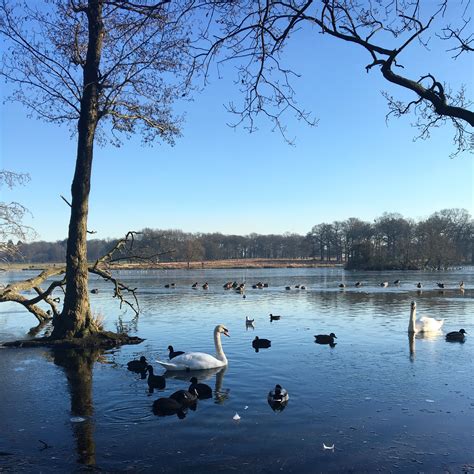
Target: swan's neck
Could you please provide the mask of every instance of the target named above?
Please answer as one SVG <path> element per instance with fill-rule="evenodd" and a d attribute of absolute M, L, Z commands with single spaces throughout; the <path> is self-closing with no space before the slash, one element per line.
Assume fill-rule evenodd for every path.
<path fill-rule="evenodd" d="M 412 308 L 411 309 L 410 319 L 409 321 L 408 332 L 411 333 L 415 333 L 415 329 L 416 313 L 416 307 Z"/>
<path fill-rule="evenodd" d="M 227 360 L 222 347 L 221 338 L 221 334 L 216 329 L 214 332 L 214 340 L 216 352 L 216 358 L 221 361 L 227 363 Z"/>

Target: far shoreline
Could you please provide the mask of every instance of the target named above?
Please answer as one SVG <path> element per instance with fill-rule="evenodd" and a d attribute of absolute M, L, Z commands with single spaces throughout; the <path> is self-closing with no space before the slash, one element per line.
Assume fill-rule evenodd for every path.
<path fill-rule="evenodd" d="M 283 268 L 343 268 L 345 264 L 334 262 L 325 262 L 315 259 L 270 259 L 256 258 L 254 259 L 237 259 L 183 262 L 135 263 L 129 263 L 123 262 L 111 264 L 110 268 L 116 270 L 191 270 L 214 269 L 260 269 Z M 0 269 L 2 271 L 40 271 L 51 268 L 63 266 L 66 263 L 10 263 L 3 265 Z"/>

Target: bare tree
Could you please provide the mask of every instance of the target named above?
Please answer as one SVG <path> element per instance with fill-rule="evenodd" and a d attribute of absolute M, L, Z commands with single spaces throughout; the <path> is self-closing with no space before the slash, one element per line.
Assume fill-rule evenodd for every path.
<path fill-rule="evenodd" d="M 473 39 L 469 14 L 470 0 L 449 1 L 391 0 L 366 1 L 358 0 L 258 0 L 242 0 L 229 2 L 211 2 L 220 15 L 220 32 L 207 37 L 210 45 L 197 55 L 208 68 L 216 57 L 219 64 L 232 60 L 238 61 L 238 83 L 245 99 L 241 108 L 230 103 L 230 110 L 238 115 L 238 123 L 244 122 L 253 131 L 256 114 L 267 115 L 285 136 L 286 132 L 282 115 L 290 110 L 298 118 L 314 124 L 309 114 L 296 103 L 292 80 L 297 72 L 284 65 L 286 60 L 282 54 L 293 33 L 306 27 L 317 45 L 318 34 L 330 35 L 335 40 L 353 44 L 367 52 L 368 62 L 365 66 L 366 71 L 378 70 L 386 81 L 413 93 L 413 99 L 406 103 L 385 92 L 388 102 L 389 114 L 397 117 L 414 112 L 420 138 L 429 138 L 431 129 L 449 121 L 454 128 L 455 154 L 472 148 L 474 113 L 464 87 L 454 92 L 449 85 L 429 71 L 418 78 L 403 66 L 405 51 L 415 48 L 428 48 L 429 39 L 441 39 L 446 41 L 448 55 L 454 51 L 454 58 L 473 51 Z M 459 25 L 447 24 L 446 18 L 449 11 Z M 308 44 L 308 61 L 311 48 Z"/>
<path fill-rule="evenodd" d="M 183 25 L 185 6 L 180 2 L 142 0 L 138 2 L 122 0 L 54 0 L 47 2 L 24 2 L 15 4 L 10 1 L 2 0 L 0 4 L 0 34 L 7 44 L 0 72 L 13 88 L 11 99 L 21 102 L 36 116 L 55 124 L 67 123 L 77 138 L 76 168 L 71 188 L 71 214 L 68 234 L 65 276 L 66 289 L 62 311 L 54 318 L 52 338 L 86 337 L 97 332 L 90 308 L 88 292 L 87 229 L 88 205 L 92 168 L 94 145 L 97 139 L 119 145 L 120 137 L 140 133 L 147 144 L 157 138 L 171 143 L 179 133 L 180 118 L 173 115 L 171 107 L 174 100 L 188 93 L 189 85 L 186 73 L 188 69 L 188 31 Z"/>
<path fill-rule="evenodd" d="M 24 241 L 36 235 L 33 229 L 23 223 L 23 218 L 28 212 L 27 208 L 20 203 L 14 201 L 9 202 L 0 202 L 0 259 L 5 261 L 18 256 L 18 245 L 12 240 L 20 241 Z M 17 185 L 25 185 L 30 179 L 29 175 L 24 173 L 18 173 L 3 169 L 0 172 L 0 190 L 4 187 L 11 188 Z"/>

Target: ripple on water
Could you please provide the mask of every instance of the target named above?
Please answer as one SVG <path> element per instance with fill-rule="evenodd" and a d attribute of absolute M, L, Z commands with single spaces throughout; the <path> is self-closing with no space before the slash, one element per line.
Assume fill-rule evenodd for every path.
<path fill-rule="evenodd" d="M 117 424 L 138 424 L 143 423 L 154 417 L 151 410 L 153 400 L 159 397 L 151 398 L 141 400 L 139 399 L 132 400 L 134 399 L 121 400 L 111 399 L 101 404 L 101 415 L 108 423 Z"/>

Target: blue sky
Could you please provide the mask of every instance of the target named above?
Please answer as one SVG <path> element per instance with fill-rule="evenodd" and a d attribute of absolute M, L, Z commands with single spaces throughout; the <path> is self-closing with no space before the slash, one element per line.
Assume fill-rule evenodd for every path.
<path fill-rule="evenodd" d="M 119 237 L 128 231 L 145 228 L 173 228 L 191 232 L 216 232 L 241 234 L 294 232 L 304 234 L 315 224 L 354 217 L 370 221 L 386 212 L 398 212 L 407 217 L 423 218 L 440 209 L 458 207 L 474 213 L 473 194 L 474 173 L 472 155 L 466 154 L 451 160 L 453 131 L 449 125 L 434 131 L 429 141 L 412 141 L 418 132 L 409 125 L 415 118 L 392 119 L 386 124 L 387 105 L 380 91 L 385 90 L 400 98 L 413 97 L 385 82 L 378 71 L 364 72 L 369 57 L 356 47 L 309 31 L 303 31 L 293 36 L 283 60 L 302 75 L 294 84 L 299 104 L 319 119 L 318 127 L 309 127 L 288 117 L 289 135 L 296 137 L 295 146 L 289 146 L 267 121 L 259 119 L 259 131 L 249 135 L 242 127 L 236 130 L 225 125 L 233 119 L 223 106 L 230 101 L 238 102 L 240 96 L 233 83 L 234 75 L 231 67 L 227 67 L 223 80 L 212 76 L 210 85 L 191 102 L 176 104 L 176 110 L 187 114 L 181 136 L 174 147 L 158 143 L 153 147 L 141 147 L 139 138 L 126 141 L 121 148 L 95 146 L 89 228 L 97 231 L 96 238 Z M 27 111 L 18 104 L 1 105 L 1 168 L 30 173 L 31 181 L 27 186 L 10 191 L 2 190 L 1 200 L 18 200 L 29 208 L 33 217 L 26 220 L 44 240 L 62 239 L 66 236 L 70 211 L 59 195 L 69 197 L 74 165 L 76 145 L 68 130 L 26 117 Z M 431 72 L 454 87 L 466 83 L 472 99 L 473 60 L 467 54 L 454 62 L 433 46 L 431 51 L 406 52 L 405 71 L 413 77 Z"/>

